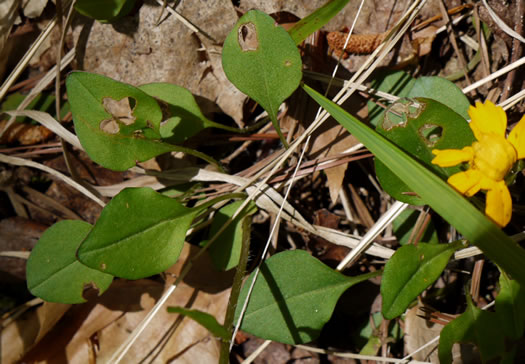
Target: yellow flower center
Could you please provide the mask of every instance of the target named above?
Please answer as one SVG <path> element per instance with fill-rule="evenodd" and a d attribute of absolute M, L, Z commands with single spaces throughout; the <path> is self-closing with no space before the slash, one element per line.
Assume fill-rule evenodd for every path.
<path fill-rule="evenodd" d="M 485 134 L 481 140 L 472 144 L 474 151 L 474 168 L 478 169 L 482 173 L 489 178 L 495 181 L 499 181 L 503 179 L 517 159 L 517 154 L 514 148 L 504 137 L 493 134 Z"/>

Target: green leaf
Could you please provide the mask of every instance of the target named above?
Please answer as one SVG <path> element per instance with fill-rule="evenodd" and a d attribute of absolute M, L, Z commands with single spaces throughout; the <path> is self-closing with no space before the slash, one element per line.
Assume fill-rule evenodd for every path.
<path fill-rule="evenodd" d="M 93 227 L 88 223 L 76 220 L 65 220 L 55 224 L 45 231 L 32 251 L 27 263 L 26 272 L 28 289 L 32 294 L 41 298 L 46 301 L 72 304 L 85 302 L 83 292 L 85 287 L 92 286 L 98 290 L 100 296 L 111 284 L 113 277 L 109 275 L 87 267 L 76 260 L 75 254 L 79 245 Z"/>
<path fill-rule="evenodd" d="M 318 30 L 327 23 L 343 9 L 348 4 L 349 0 L 333 0 L 327 2 L 327 3 L 295 24 L 288 32 L 297 45 L 303 41 L 311 34 Z"/>
<path fill-rule="evenodd" d="M 517 281 L 511 279 L 503 272 L 502 272 L 499 279 L 500 287 L 500 291 L 496 299 L 496 312 L 499 316 L 499 320 L 505 332 L 506 336 L 516 340 L 522 337 L 524 332 L 525 314 L 525 291 Z"/>
<path fill-rule="evenodd" d="M 481 310 L 475 306 L 469 296 L 468 298 L 468 306 L 466 311 L 443 328 L 441 332 L 438 352 L 440 363 L 443 364 L 452 363 L 452 347 L 455 342 L 468 343 L 473 343 L 478 346 L 483 362 L 505 355 L 505 343 L 504 336 L 498 316 L 494 313 Z"/>
<path fill-rule="evenodd" d="M 218 162 L 202 153 L 186 148 L 161 142 L 160 124 L 162 120 L 162 112 L 157 102 L 154 98 L 138 88 L 111 79 L 100 75 L 83 72 L 73 72 L 67 78 L 66 85 L 76 132 L 82 145 L 92 160 L 107 168 L 122 171 L 135 166 L 136 162 L 141 162 L 171 151 L 180 151 L 195 156 L 220 167 Z"/>
<path fill-rule="evenodd" d="M 209 249 L 209 253 L 213 263 L 217 269 L 225 271 L 234 268 L 238 264 L 240 257 L 243 239 L 243 225 L 242 220 L 257 211 L 256 206 L 252 201 L 249 206 L 243 210 L 221 234 L 218 238 L 218 241 L 211 245 Z M 244 201 L 236 201 L 220 209 L 215 216 L 210 227 L 209 237 L 212 238 L 233 215 Z"/>
<path fill-rule="evenodd" d="M 342 125 L 357 138 L 379 159 L 389 168 L 441 216 L 457 229 L 459 233 L 476 245 L 491 259 L 521 284 L 525 286 L 525 250 L 510 238 L 496 225 L 445 182 L 398 147 L 365 125 L 338 106 L 309 87 L 304 85 L 305 91 L 334 117 Z"/>
<path fill-rule="evenodd" d="M 376 130 L 401 148 L 444 179 L 461 170 L 459 166 L 447 168 L 442 168 L 431 163 L 433 158 L 432 149 L 460 149 L 475 142 L 474 136 L 465 119 L 446 106 L 431 99 L 418 98 L 415 102 L 408 99 L 403 99 L 393 104 L 386 112 L 384 120 L 378 125 Z M 400 180 L 393 171 L 381 161 L 376 158 L 375 163 L 377 177 L 383 187 L 391 196 L 400 201 L 414 205 L 421 205 L 425 203 L 421 198 L 407 193 L 412 192 L 405 182 Z"/>
<path fill-rule="evenodd" d="M 168 312 L 181 314 L 187 316 L 195 321 L 210 331 L 211 334 L 222 339 L 226 340 L 230 340 L 230 335 L 227 329 L 223 325 L 219 324 L 214 316 L 202 311 L 198 310 L 191 310 L 180 307 L 168 307 Z"/>
<path fill-rule="evenodd" d="M 266 260 L 262 265 L 241 325 L 242 330 L 262 338 L 289 344 L 296 344 L 310 342 L 318 336 L 323 325 L 328 321 L 341 294 L 353 285 L 378 275 L 380 271 L 353 277 L 347 277 L 331 269 L 302 250 L 293 250 L 279 253 Z M 254 274 L 252 273 L 244 285 L 239 298 L 236 315 L 238 317 Z"/>
<path fill-rule="evenodd" d="M 373 75 L 373 80 L 371 84 L 371 87 L 376 90 L 386 92 L 399 97 L 406 97 L 413 86 L 416 80 L 407 73 L 403 71 L 395 71 L 395 72 L 384 70 L 378 70 Z M 370 100 L 367 104 L 369 113 L 368 114 L 370 122 L 373 126 L 377 126 L 383 119 L 384 112 L 384 108 Z"/>
<path fill-rule="evenodd" d="M 182 142 L 206 128 L 213 127 L 230 130 L 230 128 L 225 127 L 206 118 L 202 113 L 192 93 L 188 90 L 182 87 L 173 84 L 165 83 L 153 83 L 139 86 L 139 88 L 149 95 L 164 102 L 168 105 L 171 115 L 160 127 L 160 131 L 161 137 L 170 143 L 174 144 Z"/>
<path fill-rule="evenodd" d="M 102 22 L 113 20 L 119 17 L 127 15 L 133 8 L 136 0 L 77 0 L 75 4 L 75 9 L 80 13 L 86 16 L 93 18 Z"/>
<path fill-rule="evenodd" d="M 373 74 L 372 88 L 392 94 L 402 98 L 405 97 L 409 98 L 420 97 L 430 98 L 447 106 L 463 117 L 465 119 L 469 119 L 467 111 L 470 105 L 468 98 L 463 93 L 455 84 L 441 77 L 422 77 L 415 79 L 408 74 L 402 71 L 386 71 L 382 70 Z M 383 108 L 370 100 L 368 104 L 370 124 L 376 126 L 383 120 L 384 114 Z M 390 114 L 389 118 L 394 120 L 399 119 L 395 114 Z"/>
<path fill-rule="evenodd" d="M 392 319 L 401 315 L 416 298 L 422 292 L 429 286 L 439 277 L 446 266 L 451 256 L 455 251 L 464 245 L 460 242 L 456 242 L 449 244 L 434 244 L 420 243 L 417 245 L 407 245 L 399 248 L 387 263 L 385 267 L 381 283 L 382 307 L 383 316 L 387 319 Z"/>
<path fill-rule="evenodd" d="M 82 72 L 73 72 L 67 78 L 66 85 L 76 132 L 82 145 L 92 160 L 107 168 L 120 171 L 133 167 L 137 161 L 144 161 L 173 150 L 173 146 L 159 142 L 160 134 L 159 129 L 162 116 L 161 110 L 155 99 L 142 91 L 130 85 L 122 83 L 100 75 Z M 107 109 L 105 105 L 119 103 L 125 109 L 125 99 L 130 99 L 130 106 L 133 110 L 128 114 Z"/>
<path fill-rule="evenodd" d="M 175 200 L 164 196 L 149 188 L 126 188 L 113 198 L 103 210 L 99 219 L 78 250 L 78 257 L 81 262 L 92 268 L 120 277 L 128 279 L 138 279 L 157 274 L 165 270 L 175 263 L 178 258 L 184 243 L 187 230 L 198 210 L 187 208 Z"/>
<path fill-rule="evenodd" d="M 461 89 L 452 82 L 440 77 L 433 76 L 431 77 L 421 77 L 416 80 L 406 97 L 423 97 L 432 99 L 445 105 L 460 115 L 465 119 L 470 119 L 467 111 L 470 106 L 470 102 Z"/>
<path fill-rule="evenodd" d="M 420 213 L 419 211 L 410 209 L 406 209 L 392 222 L 393 232 L 399 242 L 400 245 L 405 245 L 408 243 Z M 430 220 L 420 240 L 426 242 L 433 244 L 440 243 L 432 220 Z"/>
<path fill-rule="evenodd" d="M 241 91 L 260 104 L 267 112 L 284 145 L 287 145 L 278 125 L 277 116 L 278 108 L 285 99 L 289 97 L 298 86 L 302 77 L 302 61 L 298 50 L 291 36 L 269 16 L 260 11 L 252 10 L 242 16 L 227 37 L 224 43 L 222 58 L 224 71 L 229 80 Z"/>

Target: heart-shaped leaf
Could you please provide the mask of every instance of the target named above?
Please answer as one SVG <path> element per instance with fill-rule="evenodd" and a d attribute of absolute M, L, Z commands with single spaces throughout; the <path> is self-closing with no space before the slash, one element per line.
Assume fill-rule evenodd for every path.
<path fill-rule="evenodd" d="M 128 279 L 139 279 L 160 273 L 175 263 L 179 256 L 185 240 L 186 233 L 195 215 L 199 210 L 187 208 L 175 200 L 160 194 L 149 188 L 126 188 L 113 198 L 103 210 L 99 219 L 78 250 L 78 257 L 81 262 L 92 268 L 120 277 Z"/>
<path fill-rule="evenodd" d="M 45 231 L 32 251 L 27 263 L 26 271 L 28 288 L 31 293 L 47 301 L 72 304 L 85 302 L 83 292 L 85 288 L 91 286 L 97 290 L 100 296 L 110 285 L 113 279 L 111 275 L 103 273 L 85 266 L 77 260 L 75 255 L 77 248 L 92 228 L 89 223 L 77 220 L 65 220 L 55 224 Z"/>
<path fill-rule="evenodd" d="M 404 99 L 394 103 L 385 113 L 384 119 L 375 129 L 444 179 L 451 175 L 460 171 L 460 167 L 441 168 L 430 163 L 434 156 L 431 152 L 432 149 L 460 149 L 465 146 L 470 145 L 475 141 L 473 134 L 465 119 L 446 106 L 432 99 L 418 98 L 414 100 Z M 382 161 L 375 159 L 376 174 L 383 188 L 393 197 L 400 201 L 414 205 L 421 205 L 425 202 L 419 197 L 411 193 L 411 189 L 394 174 Z"/>
<path fill-rule="evenodd" d="M 260 104 L 267 112 L 282 141 L 286 145 L 278 124 L 277 115 L 279 107 L 284 100 L 289 97 L 298 86 L 302 77 L 302 63 L 300 55 L 294 41 L 286 31 L 281 27 L 268 15 L 258 10 L 251 10 L 242 16 L 225 40 L 222 55 L 222 62 L 225 74 L 228 78 L 237 88 Z"/>
<path fill-rule="evenodd" d="M 353 285 L 378 275 L 380 271 L 353 277 L 347 277 L 325 265 L 302 250 L 293 250 L 279 253 L 266 260 L 262 265 L 241 325 L 241 329 L 262 338 L 289 344 L 296 344 L 309 342 L 318 337 L 321 329 L 331 316 L 334 308 L 341 294 Z M 236 317 L 240 314 L 240 310 L 247 294 L 249 284 L 253 279 L 253 272 L 243 287 L 238 301 Z"/>
<path fill-rule="evenodd" d="M 462 247 L 461 241 L 449 244 L 435 244 L 419 243 L 417 246 L 413 245 L 407 245 L 398 249 L 388 262 L 385 267 L 381 283 L 382 307 L 383 316 L 388 319 L 392 319 L 402 314 L 415 298 L 436 280 L 441 274 L 452 254 L 458 249 Z"/>

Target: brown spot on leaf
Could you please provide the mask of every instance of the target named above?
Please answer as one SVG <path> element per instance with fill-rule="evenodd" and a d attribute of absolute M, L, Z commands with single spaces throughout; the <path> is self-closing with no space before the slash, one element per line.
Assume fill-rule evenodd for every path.
<path fill-rule="evenodd" d="M 259 43 L 257 37 L 257 32 L 256 27 L 252 22 L 243 24 L 239 27 L 238 34 L 238 41 L 242 51 L 246 52 L 249 51 L 254 51 L 258 49 Z"/>
<path fill-rule="evenodd" d="M 100 129 L 106 133 L 111 134 L 118 134 L 119 130 L 119 127 L 118 122 L 114 119 L 105 119 L 107 120 L 103 120 L 100 124 Z"/>
<path fill-rule="evenodd" d="M 103 105 L 104 109 L 120 122 L 126 125 L 130 125 L 134 123 L 136 118 L 133 114 L 133 110 L 130 106 L 130 101 L 128 97 L 125 97 L 119 101 L 109 97 L 105 97 L 103 100 Z M 137 105 L 135 99 L 133 104 Z"/>

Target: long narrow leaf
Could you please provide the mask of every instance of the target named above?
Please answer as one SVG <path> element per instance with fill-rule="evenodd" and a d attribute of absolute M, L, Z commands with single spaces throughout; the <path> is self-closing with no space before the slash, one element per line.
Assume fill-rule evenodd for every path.
<path fill-rule="evenodd" d="M 333 0 L 326 3 L 326 4 L 295 24 L 288 32 L 296 44 L 299 44 L 306 39 L 309 35 L 318 30 L 342 10 L 350 0 Z"/>
<path fill-rule="evenodd" d="M 445 182 L 412 158 L 398 147 L 362 123 L 344 110 L 309 87 L 305 85 L 304 90 L 342 125 L 355 136 L 378 158 L 439 214 L 459 231 L 466 238 L 481 249 L 492 260 L 522 284 L 525 284 L 525 250 L 512 240 L 498 227 Z"/>

